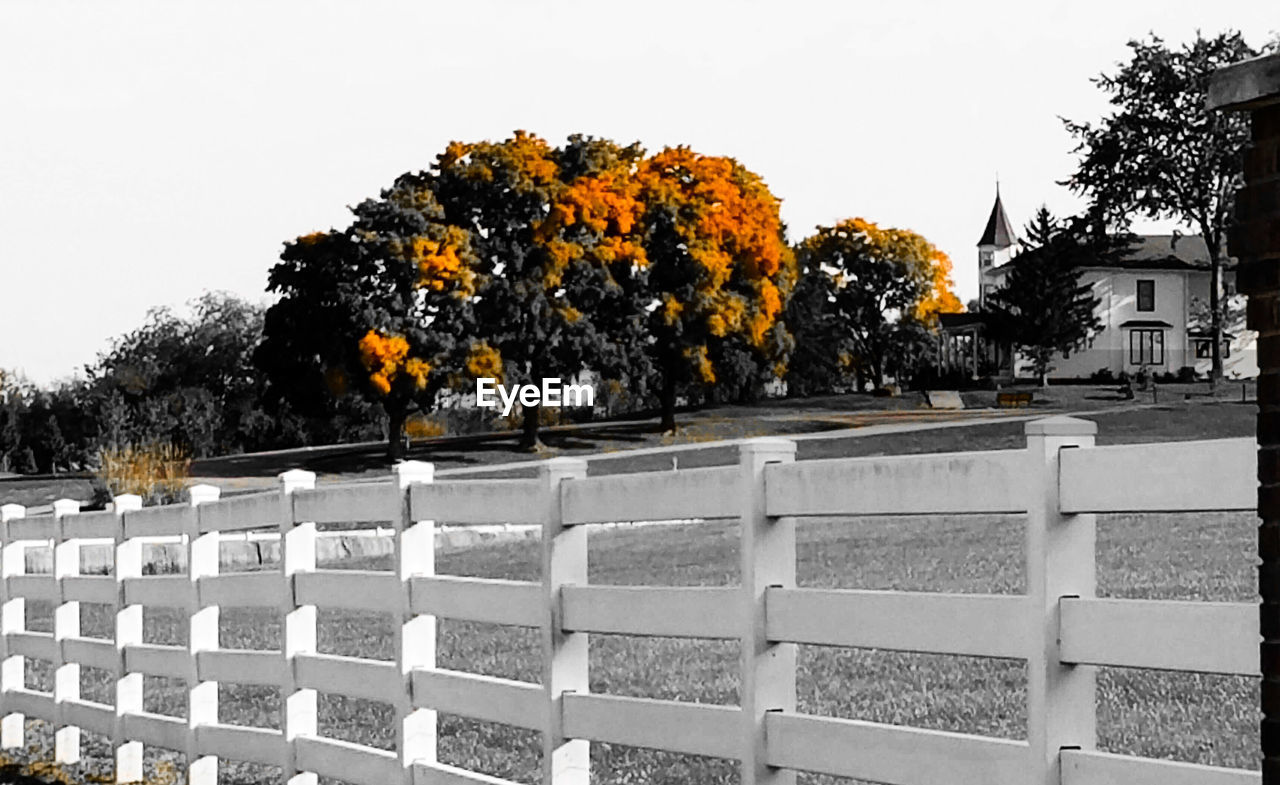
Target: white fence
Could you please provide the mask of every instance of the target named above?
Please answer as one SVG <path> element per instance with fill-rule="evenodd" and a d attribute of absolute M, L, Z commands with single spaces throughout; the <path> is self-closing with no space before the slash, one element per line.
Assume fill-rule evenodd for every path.
<path fill-rule="evenodd" d="M 2 740 L 3 747 L 23 745 L 23 714 L 55 724 L 57 761 L 78 760 L 81 727 L 114 738 L 118 782 L 140 779 L 143 743 L 184 752 L 192 785 L 215 783 L 218 757 L 277 765 L 289 784 L 313 783 L 317 774 L 364 785 L 503 783 L 436 762 L 436 712 L 538 730 L 543 736 L 543 783 L 587 785 L 589 743 L 596 741 L 738 760 L 744 785 L 782 785 L 799 769 L 899 785 L 1240 785 L 1259 782 L 1257 773 L 1106 754 L 1095 750 L 1095 665 L 1252 675 L 1259 671 L 1256 605 L 1095 599 L 1095 513 L 1256 509 L 1256 447 L 1251 439 L 1094 448 L 1092 423 L 1053 417 L 1028 423 L 1025 450 L 793 462 L 795 444 L 778 438 L 746 442 L 736 466 L 586 478 L 586 464 L 569 458 L 546 461 L 539 479 L 434 482 L 430 464 L 401 463 L 392 482 L 315 487 L 313 474 L 297 471 L 282 474 L 279 492 L 219 500 L 216 487 L 194 487 L 191 504 L 139 509 L 137 498 L 122 498 L 114 512 L 75 513 L 75 503 L 59 503 L 51 516 L 24 518 L 21 506 L 3 506 Z M 796 588 L 795 521 L 803 516 L 1026 512 L 1026 595 L 981 595 Z M 796 711 L 796 643 L 1024 659 L 1028 664 L 1028 739 L 1016 741 L 801 714 Z M 671 518 L 740 519 L 740 587 L 593 587 L 587 583 L 587 523 Z M 593 633 L 738 640 L 741 647 L 741 706 L 729 707 L 588 693 L 587 635 Z M 467 524 L 522 523 L 542 525 L 540 583 L 439 576 L 434 572 L 433 521 Z M 436 668 L 435 617 L 540 628 L 543 660 L 542 683 L 527 683 Z M 393 662 L 335 656 L 316 652 L 316 607 L 390 612 L 398 618 Z M 396 544 L 394 572 L 315 569 L 317 522 L 392 522 Z M 396 712 L 396 751 L 383 751 L 317 735 L 317 690 L 385 702 Z M 218 648 L 218 609 L 230 606 L 278 607 L 283 617 L 281 651 L 241 651 Z M 283 694 L 280 731 L 219 723 L 218 682 L 278 685 Z M 284 544 L 277 572 L 219 575 L 217 551 L 221 533 L 278 527 Z M 143 577 L 140 537 L 184 535 L 188 550 L 188 575 Z M 177 606 L 189 613 L 189 643 L 183 648 L 142 643 L 142 606 Z M 190 712 L 182 719 L 142 711 L 142 674 L 186 679 Z M 116 541 L 115 576 L 79 576 L 80 541 L 102 536 Z M 79 602 L 115 605 L 115 641 L 80 636 Z M 80 665 L 115 671 L 114 706 L 80 699 Z M 57 602 L 52 635 L 24 630 L 24 599 Z M 54 541 L 53 575 L 23 575 L 23 548 Z M 51 661 L 56 670 L 52 694 L 24 688 L 25 658 Z"/>

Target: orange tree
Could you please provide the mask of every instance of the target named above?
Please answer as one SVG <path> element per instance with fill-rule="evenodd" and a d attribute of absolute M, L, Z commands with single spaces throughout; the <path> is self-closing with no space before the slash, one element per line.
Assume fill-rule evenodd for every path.
<path fill-rule="evenodd" d="M 741 341 L 780 375 L 792 342 L 780 316 L 795 280 L 795 258 L 786 242 L 777 199 L 759 177 L 731 158 L 702 155 L 686 147 L 668 148 L 642 161 L 636 169 L 637 196 L 643 204 L 643 245 L 646 261 L 640 305 L 647 311 L 648 355 L 660 379 L 662 425 L 667 431 L 675 428 L 674 408 L 678 388 L 705 388 L 717 383 L 718 372 L 713 359 L 728 342 Z"/>
<path fill-rule="evenodd" d="M 819 229 L 797 245 L 797 256 L 805 277 L 793 315 L 798 341 L 807 348 L 791 371 L 798 386 L 814 386 L 816 377 L 834 371 L 853 372 L 860 388 L 869 380 L 879 387 L 887 367 L 901 376 L 909 374 L 922 355 L 928 332 L 936 326 L 937 314 L 963 310 L 950 281 L 951 260 L 923 237 L 909 230 L 882 228 L 859 217 Z"/>
<path fill-rule="evenodd" d="M 468 233 L 447 223 L 432 192 L 403 177 L 377 200 L 367 200 L 353 209 L 354 219 L 349 228 L 309 234 L 285 245 L 280 262 L 270 272 L 268 290 L 281 296 L 265 315 L 263 338 L 254 358 L 278 395 L 303 412 L 318 412 L 335 399 L 354 395 L 379 404 L 387 415 L 390 457 L 402 455 L 404 423 L 411 412 L 433 408 L 437 393 L 463 363 L 473 322 L 471 310 L 473 296 L 480 282 Z"/>
<path fill-rule="evenodd" d="M 451 143 L 432 169 L 412 177 L 437 195 L 448 222 L 467 231 L 474 243 L 478 269 L 484 281 L 474 304 L 474 343 L 486 348 L 485 360 L 491 368 L 500 365 L 508 383 L 539 383 L 545 377 L 571 378 L 589 368 L 606 376 L 618 373 L 636 358 L 643 335 L 635 309 L 627 306 L 635 296 L 635 272 L 644 265 L 644 248 L 636 241 L 640 208 L 631 174 L 642 152 L 635 146 L 623 148 L 609 141 L 575 136 L 559 149 L 536 136 L 519 131 L 503 142 Z M 524 407 L 521 445 L 529 450 L 539 447 L 539 406 Z"/>

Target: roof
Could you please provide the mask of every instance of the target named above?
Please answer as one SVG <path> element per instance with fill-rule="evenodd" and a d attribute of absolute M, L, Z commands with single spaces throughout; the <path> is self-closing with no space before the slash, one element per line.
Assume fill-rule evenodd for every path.
<path fill-rule="evenodd" d="M 1084 267 L 1150 270 L 1198 270 L 1209 271 L 1210 259 L 1206 244 L 1200 235 L 1141 235 L 1135 236 L 1125 256 L 1109 259 L 1099 259 L 1080 265 Z M 1017 256 L 995 269 L 1001 269 L 1017 263 L 1021 256 Z M 1223 266 L 1232 267 L 1229 259 Z"/>
<path fill-rule="evenodd" d="M 1121 328 L 1173 328 L 1172 324 L 1166 321 L 1160 320 L 1138 320 L 1128 320 L 1120 325 Z"/>
<path fill-rule="evenodd" d="M 1100 266 L 1134 269 L 1208 269 L 1210 265 L 1210 258 L 1205 240 L 1199 235 L 1146 235 L 1137 237 L 1136 241 L 1121 259 L 1099 263 Z"/>
<path fill-rule="evenodd" d="M 938 314 L 940 327 L 944 330 L 960 329 L 973 326 L 984 326 L 986 321 L 985 314 L 979 313 L 966 312 L 964 313 L 944 313 Z"/>
<path fill-rule="evenodd" d="M 978 246 L 992 245 L 1000 249 L 1006 248 L 1017 242 L 1017 238 L 1010 226 L 1008 218 L 1003 207 L 998 187 L 997 188 L 996 197 L 985 229 L 981 238 L 978 242 Z"/>

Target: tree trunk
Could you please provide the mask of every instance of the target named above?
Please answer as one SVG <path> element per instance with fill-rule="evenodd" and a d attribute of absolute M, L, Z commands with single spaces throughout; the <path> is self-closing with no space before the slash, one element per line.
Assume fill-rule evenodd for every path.
<path fill-rule="evenodd" d="M 388 407 L 388 447 L 387 454 L 389 459 L 393 461 L 401 460 L 405 457 L 406 451 L 404 436 L 407 417 L 407 409 L 403 407 Z"/>
<path fill-rule="evenodd" d="M 1222 313 L 1219 294 L 1221 273 L 1221 262 L 1216 251 L 1211 251 L 1213 256 L 1211 263 L 1210 298 L 1212 347 L 1211 348 L 1211 369 L 1209 379 L 1210 391 L 1215 390 L 1218 382 L 1223 376 L 1223 369 L 1221 351 L 1223 336 Z"/>
<path fill-rule="evenodd" d="M 1221 283 L 1222 251 L 1221 235 L 1214 231 L 1208 221 L 1200 221 L 1200 227 L 1211 261 L 1209 303 L 1210 308 L 1211 366 L 1209 377 L 1210 392 L 1215 390 L 1219 381 L 1223 376 L 1223 369 L 1221 352 L 1223 335 L 1222 313 L 1223 309 L 1220 295 Z"/>
<path fill-rule="evenodd" d="M 663 370 L 663 383 L 661 393 L 661 428 L 663 432 L 672 432 L 676 431 L 675 408 L 675 395 L 676 389 L 674 372 L 669 362 Z"/>
<path fill-rule="evenodd" d="M 519 444 L 520 449 L 526 451 L 539 451 L 543 446 L 539 438 L 541 404 L 530 406 L 522 406 L 522 434 Z"/>
<path fill-rule="evenodd" d="M 531 452 L 536 452 L 542 449 L 543 445 L 539 438 L 540 427 L 541 401 L 537 404 L 532 406 L 526 406 L 522 404 L 522 433 L 519 444 L 519 449 Z M 530 383 L 541 386 L 542 381 L 542 371 L 536 360 L 528 363 Z"/>

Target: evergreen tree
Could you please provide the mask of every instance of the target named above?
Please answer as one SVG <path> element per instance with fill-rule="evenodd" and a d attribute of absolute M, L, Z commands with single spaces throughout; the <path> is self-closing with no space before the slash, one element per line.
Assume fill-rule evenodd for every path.
<path fill-rule="evenodd" d="M 1010 342 L 1030 358 L 1041 384 L 1045 386 L 1054 355 L 1068 352 L 1083 343 L 1102 326 L 1097 310 L 1099 303 L 1090 286 L 1081 284 L 1079 266 L 1086 261 L 1096 261 L 1123 252 L 1130 242 L 1129 236 L 1110 237 L 1087 219 L 1077 218 L 1064 225 L 1042 206 L 1024 232 L 1029 249 L 1015 258 L 1003 287 L 988 299 L 994 337 Z"/>

